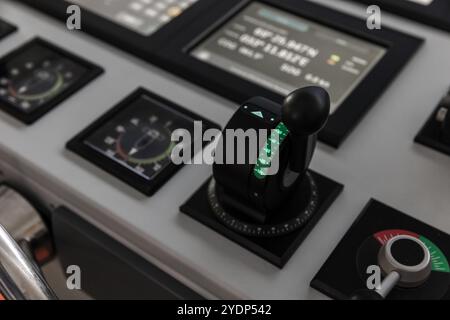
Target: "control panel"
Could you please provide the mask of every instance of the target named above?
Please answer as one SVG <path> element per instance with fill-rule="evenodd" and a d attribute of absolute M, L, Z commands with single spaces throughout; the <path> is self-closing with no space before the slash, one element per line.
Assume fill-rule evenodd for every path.
<path fill-rule="evenodd" d="M 406 0 L 396 6 L 380 0 L 382 19 L 381 29 L 368 29 L 365 1 L 233 0 L 110 0 L 106 1 L 4 0 L 0 7 L 0 177 L 21 185 L 48 200 L 50 206 L 65 206 L 202 297 L 232 299 L 449 299 L 450 211 L 450 118 L 449 69 L 450 32 L 438 12 L 445 12 L 445 2 Z M 66 25 L 68 5 L 78 5 L 81 10 L 81 30 L 69 30 Z M 174 154 L 181 149 L 189 152 L 179 154 L 184 160 L 176 164 Z M 245 133 L 242 143 L 233 144 L 240 133 Z M 192 138 L 176 142 L 181 136 Z"/>

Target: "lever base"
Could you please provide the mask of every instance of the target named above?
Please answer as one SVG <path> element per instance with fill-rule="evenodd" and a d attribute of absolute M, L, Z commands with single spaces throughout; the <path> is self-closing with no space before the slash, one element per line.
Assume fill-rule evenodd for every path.
<path fill-rule="evenodd" d="M 317 188 L 317 202 L 314 211 L 302 225 L 291 232 L 282 232 L 278 235 L 264 236 L 252 236 L 245 232 L 237 230 L 219 219 L 216 212 L 212 209 L 209 194 L 210 196 L 211 178 L 180 208 L 182 212 L 207 226 L 278 267 L 282 269 L 309 233 L 328 209 L 343 189 L 342 185 L 336 182 L 309 170 L 309 174 L 313 180 Z M 287 222 L 293 219 L 304 211 L 310 202 L 309 191 L 309 183 L 305 194 L 305 183 L 298 186 L 289 202 L 282 210 L 283 219 Z M 227 208 L 227 215 L 242 219 L 244 216 L 235 210 Z M 283 221 L 273 221 L 273 223 L 269 220 L 262 227 L 272 224 L 280 225 Z M 218 246 L 217 250 L 221 250 Z"/>

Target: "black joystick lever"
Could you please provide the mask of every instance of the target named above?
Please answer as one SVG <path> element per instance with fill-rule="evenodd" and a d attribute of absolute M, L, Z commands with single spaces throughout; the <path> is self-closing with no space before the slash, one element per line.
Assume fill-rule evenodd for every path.
<path fill-rule="evenodd" d="M 265 223 L 267 219 L 283 205 L 300 183 L 304 180 L 314 152 L 317 140 L 317 134 L 326 124 L 330 111 L 330 98 L 327 92 L 319 87 L 306 87 L 292 92 L 285 100 L 282 106 L 264 98 L 254 98 L 244 103 L 234 115 L 226 127 L 219 146 L 224 152 L 222 159 L 228 159 L 230 150 L 226 150 L 229 129 L 244 131 L 251 129 L 261 132 L 263 130 L 269 131 L 268 138 L 262 142 L 260 138 L 256 149 L 259 153 L 252 160 L 242 163 L 224 164 L 216 163 L 213 168 L 215 179 L 221 191 L 221 202 L 227 206 L 238 210 L 253 221 L 260 223 Z M 245 145 L 247 151 L 251 149 L 248 140 Z M 243 151 L 239 148 L 234 147 L 235 154 Z M 275 156 L 279 161 L 274 171 Z M 252 159 L 251 153 L 248 161 Z"/>
<path fill-rule="evenodd" d="M 441 138 L 443 142 L 450 144 L 450 90 L 449 93 L 441 100 L 438 111 L 436 116 L 436 120 L 440 123 L 441 123 Z"/>
<path fill-rule="evenodd" d="M 432 264 L 430 252 L 425 244 L 420 240 L 412 236 L 402 235 L 390 239 L 381 249 L 378 256 L 378 262 L 382 272 L 386 275 L 378 290 L 373 290 L 365 289 L 355 292 L 350 300 L 383 300 L 387 298 L 390 293 L 395 287 L 408 288 L 413 288 L 418 287 L 427 281 L 431 274 L 432 270 Z"/>

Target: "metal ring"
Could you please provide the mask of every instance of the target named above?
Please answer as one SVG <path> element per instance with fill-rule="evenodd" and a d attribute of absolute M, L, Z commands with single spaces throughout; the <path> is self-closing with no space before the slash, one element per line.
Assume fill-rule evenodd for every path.
<path fill-rule="evenodd" d="M 242 221 L 231 215 L 224 209 L 219 200 L 217 193 L 216 182 L 214 178 L 210 181 L 208 188 L 208 200 L 211 208 L 214 214 L 219 221 L 231 229 L 245 236 L 258 237 L 263 237 L 268 238 L 282 236 L 293 232 L 304 226 L 315 212 L 318 206 L 319 195 L 317 185 L 311 173 L 307 172 L 306 177 L 309 183 L 310 191 L 308 205 L 293 218 L 283 223 L 272 225 L 253 224 Z"/>

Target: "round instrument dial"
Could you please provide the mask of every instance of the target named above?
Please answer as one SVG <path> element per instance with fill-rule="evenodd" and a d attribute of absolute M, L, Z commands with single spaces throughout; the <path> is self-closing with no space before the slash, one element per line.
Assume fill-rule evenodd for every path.
<path fill-rule="evenodd" d="M 121 111 L 100 126 L 83 142 L 91 148 L 112 160 L 131 172 L 147 180 L 152 180 L 166 168 L 172 164 L 171 154 L 176 145 L 172 140 L 172 133 L 179 129 L 185 129 L 193 133 L 193 120 L 183 114 L 174 112 L 151 97 L 144 94 L 128 104 L 124 104 Z"/>
<path fill-rule="evenodd" d="M 390 293 L 389 299 L 400 299 L 406 296 L 410 299 L 441 299 L 447 291 L 450 284 L 450 266 L 447 258 L 441 249 L 429 239 L 424 236 L 412 231 L 391 229 L 393 230 L 383 230 L 375 233 L 361 244 L 357 254 L 357 263 L 359 274 L 362 280 L 367 278 L 366 270 L 369 265 L 378 265 L 381 249 L 390 243 L 391 239 L 400 237 L 406 240 L 414 238 L 421 242 L 429 251 L 431 263 L 431 273 L 425 281 L 417 281 L 417 285 L 413 285 L 415 276 L 414 273 L 412 279 L 407 279 L 409 282 L 400 281 L 399 285 Z M 390 249 L 391 254 L 395 259 L 396 263 L 402 265 L 406 268 L 421 262 L 423 258 L 420 251 L 417 251 L 417 246 L 408 246 L 408 243 L 397 243 L 397 244 Z M 384 272 L 396 271 L 385 267 Z M 382 261 L 382 266 L 392 265 Z M 396 247 L 401 244 L 401 247 Z"/>
<path fill-rule="evenodd" d="M 102 69 L 75 55 L 44 40 L 37 38 L 26 43 L 0 59 L 0 108 L 25 123 L 30 124 L 37 120 L 49 111 L 103 72 Z"/>

